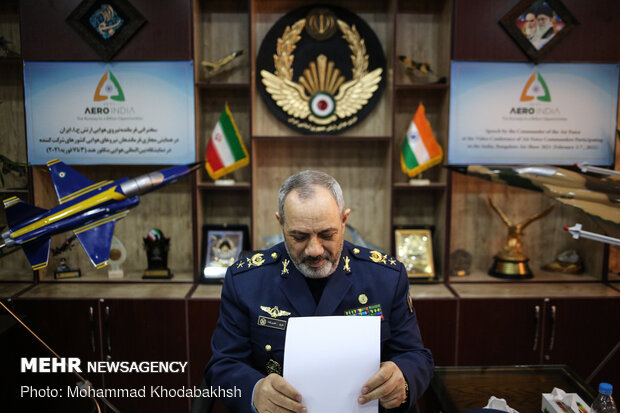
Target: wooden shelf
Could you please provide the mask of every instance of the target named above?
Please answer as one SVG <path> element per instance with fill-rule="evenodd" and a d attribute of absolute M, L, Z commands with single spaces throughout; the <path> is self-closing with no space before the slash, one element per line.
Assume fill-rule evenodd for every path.
<path fill-rule="evenodd" d="M 394 85 L 394 89 L 398 92 L 415 91 L 449 91 L 450 87 L 449 84 L 445 83 L 440 84 L 436 83 L 432 83 L 426 84 L 422 83 L 416 84 L 408 84 L 400 83 Z"/>
<path fill-rule="evenodd" d="M 48 274 L 42 276 L 40 281 L 43 283 L 99 283 L 103 282 L 110 283 L 175 283 L 193 283 L 193 274 L 188 272 L 176 272 L 172 269 L 173 277 L 170 279 L 142 279 L 143 272 L 129 271 L 125 271 L 125 276 L 121 279 L 110 279 L 108 276 L 108 270 L 104 269 L 91 272 L 83 271 L 83 275 L 77 278 L 59 279 L 53 279 L 53 272 L 48 268 Z"/>
<path fill-rule="evenodd" d="M 491 283 L 495 284 L 502 283 L 515 283 L 526 284 L 566 282 L 569 283 L 600 283 L 600 277 L 588 273 L 575 275 L 571 274 L 557 273 L 540 270 L 532 267 L 534 277 L 530 279 L 516 280 L 506 279 L 490 276 L 484 271 L 476 269 L 472 270 L 470 275 L 459 277 L 452 277 L 450 281 L 453 284 L 482 283 Z"/>
<path fill-rule="evenodd" d="M 168 283 L 134 283 L 136 284 L 102 282 L 94 283 L 57 283 L 41 283 L 22 294 L 21 298 L 111 298 L 150 299 L 156 298 L 179 299 L 184 299 L 193 286 L 192 284 L 184 283 L 166 284 Z"/>
<path fill-rule="evenodd" d="M 224 90 L 222 91 L 231 90 L 248 90 L 252 86 L 248 83 L 233 83 L 215 82 L 199 81 L 195 83 L 196 88 L 207 90 Z"/>
<path fill-rule="evenodd" d="M 451 284 L 451 288 L 462 298 L 509 298 L 532 297 L 611 297 L 620 297 L 620 292 L 613 289 L 600 283 L 527 283 L 493 284 L 487 283 L 485 284 Z"/>
<path fill-rule="evenodd" d="M 236 183 L 232 185 L 222 185 L 216 184 L 212 182 L 202 182 L 197 184 L 197 186 L 200 190 L 209 191 L 213 190 L 214 191 L 224 190 L 224 191 L 228 190 L 241 191 L 247 191 L 251 189 L 251 184 L 247 182 L 242 182 Z"/>
<path fill-rule="evenodd" d="M 0 188 L 0 194 L 23 193 L 28 195 L 29 191 L 27 188 Z"/>
<path fill-rule="evenodd" d="M 427 185 L 411 185 L 406 182 L 397 182 L 393 183 L 393 190 L 404 191 L 422 191 L 431 190 L 442 191 L 446 190 L 447 186 L 445 183 L 441 183 L 433 182 Z"/>

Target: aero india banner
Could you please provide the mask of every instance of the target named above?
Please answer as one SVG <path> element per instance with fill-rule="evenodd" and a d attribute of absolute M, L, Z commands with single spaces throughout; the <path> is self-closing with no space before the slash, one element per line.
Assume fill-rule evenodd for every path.
<path fill-rule="evenodd" d="M 611 165 L 613 161 L 618 109 L 618 64 L 555 64 L 452 62 L 450 108 L 449 147 L 448 164 L 543 164 L 566 165 L 587 161 L 591 164 Z"/>
<path fill-rule="evenodd" d="M 192 61 L 169 61 L 165 62 L 128 62 L 110 63 L 88 62 L 24 62 L 24 77 L 28 152 L 29 163 L 44 164 L 55 157 L 69 164 L 183 164 L 195 161 L 195 141 L 193 67 Z"/>

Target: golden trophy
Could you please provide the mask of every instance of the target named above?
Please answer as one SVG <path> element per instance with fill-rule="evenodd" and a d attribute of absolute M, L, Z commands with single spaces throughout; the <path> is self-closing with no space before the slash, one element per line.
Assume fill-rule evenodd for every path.
<path fill-rule="evenodd" d="M 524 254 L 521 242 L 521 237 L 525 228 L 534 221 L 547 215 L 555 205 L 554 203 L 544 210 L 530 217 L 518 224 L 513 224 L 508 218 L 504 212 L 500 210 L 489 196 L 488 200 L 491 207 L 500 217 L 508 229 L 508 234 L 507 241 L 501 251 L 494 256 L 494 262 L 488 273 L 492 276 L 507 279 L 525 279 L 534 278 L 528 264 L 529 258 Z"/>

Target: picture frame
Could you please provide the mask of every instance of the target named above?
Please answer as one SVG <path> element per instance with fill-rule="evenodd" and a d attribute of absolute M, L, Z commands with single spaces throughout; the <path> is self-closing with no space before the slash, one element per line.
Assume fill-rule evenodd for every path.
<path fill-rule="evenodd" d="M 410 279 L 427 280 L 434 279 L 436 275 L 434 261 L 432 239 L 432 230 L 429 228 L 396 228 L 394 231 L 394 246 L 396 258 L 403 263 Z"/>
<path fill-rule="evenodd" d="M 222 281 L 229 266 L 239 259 L 243 252 L 249 250 L 249 231 L 247 225 L 204 225 L 202 229 L 202 249 L 203 249 L 200 281 L 206 283 L 218 283 Z"/>
<path fill-rule="evenodd" d="M 94 51 L 105 61 L 109 61 L 138 31 L 146 22 L 144 16 L 127 0 L 82 0 L 66 19 L 67 22 Z"/>
<path fill-rule="evenodd" d="M 534 63 L 538 63 L 539 59 L 555 45 L 562 41 L 578 23 L 578 22 L 560 0 L 520 0 L 509 12 L 500 19 L 499 23 L 515 42 Z"/>

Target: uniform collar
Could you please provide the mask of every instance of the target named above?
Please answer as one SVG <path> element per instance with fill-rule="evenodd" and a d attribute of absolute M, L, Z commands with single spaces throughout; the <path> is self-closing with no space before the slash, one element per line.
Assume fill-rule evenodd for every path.
<path fill-rule="evenodd" d="M 346 257 L 348 257 L 348 249 L 345 244 L 336 271 L 330 275 L 318 305 L 315 302 L 311 292 L 302 274 L 297 269 L 290 258 L 283 244 L 280 250 L 282 255 L 280 267 L 281 274 L 280 283 L 280 287 L 292 305 L 300 315 L 307 316 L 313 315 L 320 316 L 332 315 L 334 311 L 343 300 L 347 292 L 351 288 L 352 284 L 349 276 L 351 272 L 349 263 L 349 271 L 345 270 Z"/>

